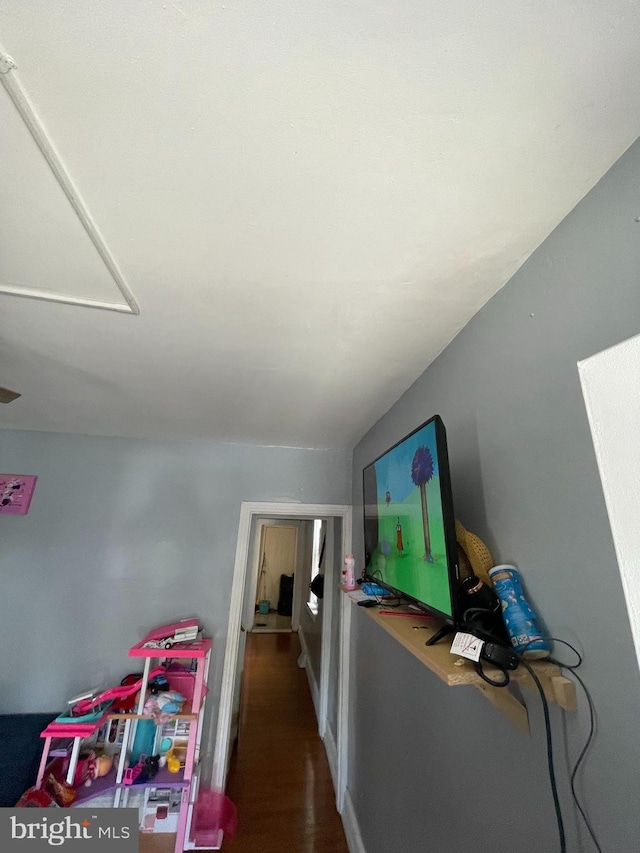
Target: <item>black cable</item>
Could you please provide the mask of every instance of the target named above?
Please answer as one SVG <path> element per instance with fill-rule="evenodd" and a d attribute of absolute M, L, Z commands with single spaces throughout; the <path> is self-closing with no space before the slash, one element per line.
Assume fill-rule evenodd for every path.
<path fill-rule="evenodd" d="M 590 726 L 587 739 L 575 764 L 570 776 L 570 787 L 573 799 L 598 853 L 602 853 L 602 849 L 578 796 L 575 786 L 576 775 L 586 755 L 595 735 L 595 711 L 590 693 L 584 682 L 575 670 L 582 665 L 583 660 L 581 655 L 572 644 L 564 640 L 550 636 L 543 639 L 567 646 L 576 656 L 577 662 L 570 664 L 548 657 L 549 662 L 568 670 L 573 674 L 582 687 L 588 704 L 590 719 Z"/>
<path fill-rule="evenodd" d="M 575 670 L 582 664 L 582 655 L 567 641 L 549 637 L 553 642 L 559 642 L 568 647 L 576 654 L 578 661 L 574 664 L 569 664 L 550 658 L 550 662 L 569 670 L 580 684 L 585 695 L 589 709 L 590 725 L 588 736 L 571 773 L 570 780 L 570 786 L 573 799 L 598 853 L 602 853 L 602 849 L 577 794 L 575 783 L 577 773 L 587 753 L 595 735 L 595 711 L 590 693 L 584 682 Z"/>
<path fill-rule="evenodd" d="M 598 852 L 602 853 L 602 850 L 578 797 L 575 788 L 575 779 L 579 768 L 592 742 L 595 732 L 595 713 L 591 697 L 587 688 L 580 676 L 572 669 L 572 673 L 580 684 L 585 694 L 589 708 L 590 718 L 590 730 L 585 744 L 577 760 L 571 775 L 571 790 L 574 801 L 581 815 L 587 829 Z"/>
<path fill-rule="evenodd" d="M 556 643 L 560 643 L 570 648 L 577 658 L 577 662 L 573 664 L 569 664 L 549 658 L 550 661 L 561 667 L 568 669 L 573 670 L 582 665 L 583 659 L 581 655 L 575 647 L 570 643 L 561 639 L 549 636 L 545 636 L 543 639 Z"/>
<path fill-rule="evenodd" d="M 491 619 L 495 619 L 495 615 L 494 611 L 479 607 L 472 607 L 465 610 L 462 615 L 462 622 L 472 630 L 474 626 L 471 621 L 471 617 L 477 615 L 484 615 Z M 498 642 L 498 638 L 489 630 L 483 628 L 483 630 L 491 636 L 492 640 Z M 476 627 L 482 627 L 481 625 Z"/>
<path fill-rule="evenodd" d="M 558 795 L 553 756 L 553 749 L 549 709 L 547 699 L 543 687 L 533 669 L 525 659 L 520 655 L 518 655 L 521 663 L 528 671 L 535 683 L 540 694 L 543 710 L 545 725 L 547 752 L 548 770 L 553 799 L 560 842 L 560 847 L 561 853 L 566 853 L 566 839 L 561 808 Z"/>
<path fill-rule="evenodd" d="M 575 670 L 582 665 L 583 660 L 581 655 L 571 643 L 554 637 L 544 637 L 543 639 L 562 644 L 568 647 L 576 656 L 577 662 L 573 664 L 568 664 L 549 657 L 548 661 L 562 668 L 568 669 L 575 677 L 582 687 L 588 704 L 590 717 L 590 727 L 587 740 L 577 760 L 570 777 L 570 785 L 572 796 L 598 853 L 602 853 L 601 847 L 591 826 L 585 811 L 580 802 L 575 787 L 575 781 L 577 773 L 593 740 L 595 732 L 595 711 L 590 694 L 584 682 Z M 548 770 L 560 840 L 561 853 L 566 853 L 566 838 L 562 813 L 558 795 L 553 756 L 553 748 L 549 709 L 544 689 L 533 669 L 520 653 L 516 652 L 521 663 L 527 669 L 538 689 L 541 699 L 544 717 L 547 748 Z M 506 686 L 506 684 L 493 682 L 485 676 L 476 663 L 476 670 L 483 680 L 495 686 Z M 496 642 L 503 644 L 502 640 L 494 635 L 490 631 L 486 631 L 487 635 L 492 637 Z M 504 673 L 508 682 L 508 673 Z M 468 610 L 469 614 L 474 611 Z"/>
<path fill-rule="evenodd" d="M 533 669 L 520 653 L 513 649 L 521 664 L 527 669 L 538 689 L 542 703 L 544 718 L 547 750 L 548 772 L 554 805 L 560 843 L 560 853 L 566 853 L 566 837 L 562 812 L 558 794 L 553 755 L 553 748 L 551 727 L 548 703 L 543 687 Z M 493 638 L 494 641 L 502 645 L 504 641 L 494 635 L 490 630 L 486 630 L 485 635 Z M 486 682 L 491 683 L 476 666 L 476 671 Z M 581 655 L 572 647 L 579 660 L 578 666 L 582 662 Z M 475 611 L 477 609 L 470 609 L 465 612 L 465 616 Z M 506 686 L 506 684 L 497 684 L 494 686 Z M 473 632 L 473 626 L 469 627 Z M 527 645 L 535 640 L 531 640 Z"/>
<path fill-rule="evenodd" d="M 401 606 L 402 602 L 402 598 L 399 596 L 389 596 L 389 598 L 384 597 L 380 595 L 374 595 L 378 605 L 383 606 L 386 608 L 396 608 Z"/>
<path fill-rule="evenodd" d="M 491 641 L 503 646 L 505 641 L 495 635 L 482 624 L 474 624 L 473 617 L 484 616 L 490 619 L 495 619 L 494 612 L 485 608 L 474 607 L 466 609 L 462 615 L 462 627 L 470 633 L 482 640 L 484 645 L 487 641 L 487 637 L 491 637 Z M 492 686 L 499 687 L 506 687 L 510 682 L 510 677 L 508 671 L 501 668 L 498 664 L 493 663 L 494 667 L 502 672 L 504 678 L 499 681 L 494 680 L 485 674 L 481 661 L 474 661 L 474 667 L 477 673 L 484 681 Z"/>
<path fill-rule="evenodd" d="M 474 662 L 474 666 L 477 673 L 486 683 L 496 687 L 506 687 L 509 683 L 510 679 L 509 674 L 506 670 L 503 670 L 498 667 L 504 676 L 503 681 L 494 681 L 486 675 L 480 662 Z"/>

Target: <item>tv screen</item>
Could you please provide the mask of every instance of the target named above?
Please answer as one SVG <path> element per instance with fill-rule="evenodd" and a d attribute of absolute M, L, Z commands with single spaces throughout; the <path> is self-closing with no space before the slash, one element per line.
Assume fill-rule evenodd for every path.
<path fill-rule="evenodd" d="M 441 417 L 434 416 L 365 468 L 363 474 L 365 554 L 365 574 L 367 578 L 411 600 L 427 610 L 443 617 L 449 625 L 457 624 L 456 593 L 458 576 L 456 539 L 445 430 Z"/>

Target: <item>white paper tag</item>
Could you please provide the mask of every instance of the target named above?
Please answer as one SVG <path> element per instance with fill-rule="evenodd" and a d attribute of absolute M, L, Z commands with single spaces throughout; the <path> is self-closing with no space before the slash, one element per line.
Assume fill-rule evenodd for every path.
<path fill-rule="evenodd" d="M 476 662 L 479 661 L 484 641 L 468 633 L 457 632 L 450 648 L 451 653 L 467 658 Z"/>

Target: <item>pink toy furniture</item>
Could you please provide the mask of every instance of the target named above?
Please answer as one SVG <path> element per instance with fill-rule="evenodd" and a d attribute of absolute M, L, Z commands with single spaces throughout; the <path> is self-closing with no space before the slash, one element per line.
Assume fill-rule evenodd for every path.
<path fill-rule="evenodd" d="M 203 723 L 203 705 L 207 690 L 206 683 L 209 667 L 211 651 L 211 639 L 205 639 L 189 643 L 181 643 L 174 646 L 170 650 L 154 649 L 146 647 L 147 638 L 129 650 L 129 656 L 145 659 L 145 673 L 143 677 L 143 686 L 146 690 L 147 676 L 152 659 L 178 659 L 182 664 L 190 660 L 196 664 L 193 674 L 193 691 L 191 697 L 191 709 L 193 720 L 190 725 L 187 739 L 185 764 L 178 774 L 167 772 L 167 776 L 182 781 L 182 801 L 177 823 L 176 839 L 174 853 L 180 853 L 184 850 L 199 849 L 189 837 L 198 787 L 197 767 L 200 755 L 200 747 Z M 192 677 L 179 670 L 182 679 Z M 169 668 L 166 673 L 171 683 L 171 672 Z M 159 787 L 156 776 L 152 787 Z M 166 771 L 160 771 L 159 776 Z"/>
<path fill-rule="evenodd" d="M 36 786 L 41 787 L 48 763 L 53 756 L 64 754 L 69 756 L 66 780 L 72 785 L 81 749 L 93 744 L 98 733 L 116 725 L 122 728 L 119 745 L 120 761 L 104 776 L 95 778 L 90 787 L 80 788 L 74 806 L 108 807 L 127 807 L 135 804 L 142 811 L 141 830 L 154 825 L 156 821 L 147 819 L 150 811 L 155 812 L 152 791 L 173 790 L 180 804 L 175 823 L 176 830 L 175 853 L 200 848 L 191 831 L 198 790 L 198 768 L 203 722 L 204 701 L 211 654 L 211 640 L 178 641 L 170 648 L 152 648 L 145 646 L 152 634 L 167 637 L 167 627 L 173 631 L 171 637 L 176 637 L 176 625 L 184 628 L 184 623 L 177 623 L 157 630 L 129 650 L 129 657 L 142 660 L 144 669 L 142 677 L 137 684 L 109 690 L 92 699 L 80 700 L 88 705 L 75 704 L 81 710 L 101 705 L 99 700 L 124 696 L 123 690 L 140 692 L 136 713 L 107 713 L 97 719 L 82 723 L 53 721 L 41 734 L 44 744 Z M 139 721 L 151 721 L 151 717 L 143 714 L 147 686 L 153 674 L 165 673 L 172 689 L 180 691 L 188 700 L 181 712 L 172 717 L 181 728 L 181 749 L 185 749 L 184 764 L 176 774 L 164 767 L 150 780 L 133 785 L 141 770 L 142 757 L 132 767 L 128 767 Z M 159 725 L 156 730 L 156 749 L 163 728 Z M 164 821 L 157 820 L 157 825 L 160 832 Z M 141 803 L 130 800 L 142 797 Z"/>
<path fill-rule="evenodd" d="M 146 756 L 141 755 L 138 763 L 133 767 L 128 768 L 124 771 L 123 780 L 123 785 L 132 785 L 140 775 L 144 767 L 144 763 L 143 760 Z"/>
<path fill-rule="evenodd" d="M 93 698 L 80 700 L 73 707 L 72 713 L 75 715 L 81 715 L 90 713 L 95 707 L 107 702 L 111 702 L 116 699 L 124 699 L 138 692 L 142 685 L 142 678 L 139 681 L 131 685 L 109 688 Z M 149 679 L 164 673 L 164 667 L 157 667 L 148 674 Z"/>

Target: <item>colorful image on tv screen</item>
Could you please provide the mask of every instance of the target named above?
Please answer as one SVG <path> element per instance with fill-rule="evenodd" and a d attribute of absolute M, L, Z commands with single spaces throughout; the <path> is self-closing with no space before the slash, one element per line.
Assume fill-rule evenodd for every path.
<path fill-rule="evenodd" d="M 365 471 L 365 530 L 366 548 L 369 558 L 366 573 L 399 591 L 447 615 L 452 616 L 452 606 L 443 517 L 435 422 L 431 421 L 383 456 Z"/>

